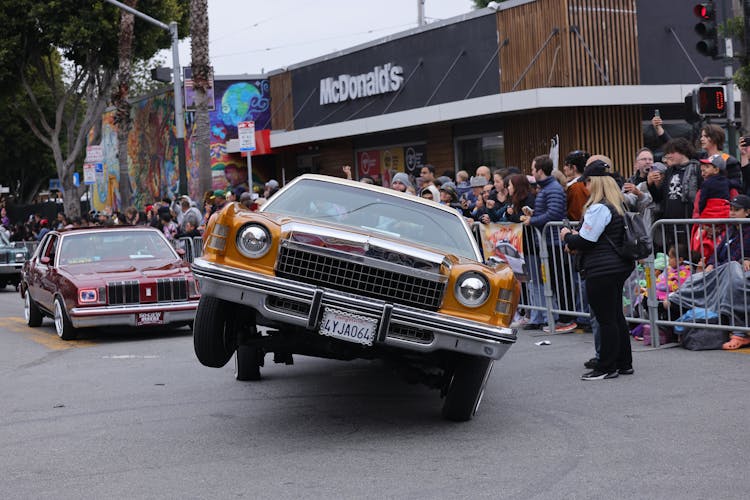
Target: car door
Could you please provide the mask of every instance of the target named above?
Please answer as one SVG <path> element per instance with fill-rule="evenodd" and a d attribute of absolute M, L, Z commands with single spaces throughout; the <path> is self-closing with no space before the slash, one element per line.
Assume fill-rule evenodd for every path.
<path fill-rule="evenodd" d="M 44 249 L 52 233 L 47 233 L 42 239 L 29 260 L 25 278 L 27 292 L 35 302 L 39 303 L 40 274 L 46 269 L 46 266 L 39 261 L 44 254 Z"/>
<path fill-rule="evenodd" d="M 60 237 L 55 233 L 50 233 L 46 243 L 40 255 L 39 261 L 37 263 L 38 274 L 37 295 L 32 295 L 39 305 L 48 310 L 52 310 L 53 304 L 54 294 L 56 290 L 56 279 L 57 271 L 55 267 Z"/>

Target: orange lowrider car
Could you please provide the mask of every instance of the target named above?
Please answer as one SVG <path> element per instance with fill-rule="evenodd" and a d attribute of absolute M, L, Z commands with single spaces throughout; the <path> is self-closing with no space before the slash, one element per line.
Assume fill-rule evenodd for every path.
<path fill-rule="evenodd" d="M 452 420 L 468 420 L 475 414 L 494 361 L 500 359 L 516 340 L 516 332 L 509 326 L 518 303 L 520 289 L 512 270 L 504 263 L 485 264 L 481 249 L 468 225 L 456 210 L 421 198 L 376 186 L 319 175 L 304 175 L 289 183 L 255 213 L 234 202 L 215 215 L 207 227 L 204 254 L 193 262 L 193 271 L 201 286 L 201 297 L 194 325 L 194 348 L 200 362 L 209 367 L 223 367 L 236 351 L 236 378 L 243 380 L 259 379 L 266 352 L 275 352 L 274 361 L 292 363 L 292 353 L 346 360 L 358 358 L 382 358 L 393 362 L 409 376 L 440 390 L 445 397 L 443 416 Z"/>

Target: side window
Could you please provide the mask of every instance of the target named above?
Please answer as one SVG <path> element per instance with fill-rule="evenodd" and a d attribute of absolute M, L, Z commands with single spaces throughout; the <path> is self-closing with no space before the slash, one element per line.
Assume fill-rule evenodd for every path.
<path fill-rule="evenodd" d="M 49 257 L 50 261 L 50 265 L 54 265 L 54 261 L 57 251 L 57 246 L 59 238 L 55 235 L 49 236 L 49 238 L 46 246 L 44 250 L 43 256 Z"/>

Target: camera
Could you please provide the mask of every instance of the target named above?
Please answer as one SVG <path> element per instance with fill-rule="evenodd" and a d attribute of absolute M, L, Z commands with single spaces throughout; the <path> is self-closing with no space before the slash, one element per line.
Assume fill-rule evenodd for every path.
<path fill-rule="evenodd" d="M 750 146 L 750 136 L 744 136 L 740 138 L 740 146 L 745 147 Z"/>
<path fill-rule="evenodd" d="M 567 218 L 565 218 L 562 220 L 563 224 L 563 228 L 565 228 L 572 231 L 572 227 L 569 219 Z"/>

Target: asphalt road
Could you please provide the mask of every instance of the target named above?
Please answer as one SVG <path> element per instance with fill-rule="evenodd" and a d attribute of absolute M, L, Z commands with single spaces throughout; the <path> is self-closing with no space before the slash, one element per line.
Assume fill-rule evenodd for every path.
<path fill-rule="evenodd" d="M 467 424 L 441 421 L 438 392 L 404 383 L 377 362 L 337 362 L 296 356 L 294 366 L 274 365 L 269 355 L 262 382 L 236 382 L 233 377 L 233 361 L 223 369 L 208 369 L 196 362 L 189 330 L 164 333 L 97 330 L 72 343 L 57 340 L 50 319 L 34 330 L 23 324 L 21 298 L 9 287 L 0 292 L 0 472 L 0 495 L 3 499 L 204 498 L 308 498 L 709 499 L 747 498 L 748 425 L 750 416 L 747 382 L 750 371 L 750 352 L 690 352 L 678 348 L 654 350 L 634 344 L 634 375 L 607 381 L 583 382 L 578 379 L 593 348 L 590 334 L 544 335 L 522 332 L 518 343 L 496 364 L 478 416 Z M 550 340 L 549 346 L 535 346 L 538 340 Z"/>

